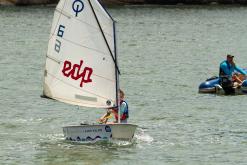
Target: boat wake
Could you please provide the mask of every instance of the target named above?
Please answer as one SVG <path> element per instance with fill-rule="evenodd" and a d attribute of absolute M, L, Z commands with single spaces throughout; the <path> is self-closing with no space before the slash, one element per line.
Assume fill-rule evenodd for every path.
<path fill-rule="evenodd" d="M 153 142 L 154 139 L 150 135 L 145 132 L 145 129 L 141 128 L 138 128 L 136 131 L 136 133 L 134 137 L 134 140 L 135 138 L 137 143 L 140 142 L 145 142 L 149 144 Z"/>

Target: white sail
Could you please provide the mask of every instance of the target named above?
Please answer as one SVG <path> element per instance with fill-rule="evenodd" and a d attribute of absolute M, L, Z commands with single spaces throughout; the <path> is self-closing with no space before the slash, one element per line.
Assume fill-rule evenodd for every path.
<path fill-rule="evenodd" d="M 117 70 L 115 50 L 114 21 L 97 0 L 60 0 L 60 1 L 56 8 L 52 25 L 46 60 L 44 86 L 44 95 L 57 100 L 71 104 L 83 106 L 109 108 L 117 105 Z"/>

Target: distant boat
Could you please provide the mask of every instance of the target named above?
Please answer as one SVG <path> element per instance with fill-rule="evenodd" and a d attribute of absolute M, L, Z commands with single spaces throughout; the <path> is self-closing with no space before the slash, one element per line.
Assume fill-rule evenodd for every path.
<path fill-rule="evenodd" d="M 117 58 L 115 22 L 109 14 L 101 5 L 97 0 L 60 0 L 55 11 L 49 40 L 46 61 L 44 79 L 44 87 L 43 96 L 50 98 L 66 103 L 80 106 L 106 109 L 119 107 L 119 99 L 118 95 L 119 87 L 119 72 Z M 92 141 L 118 139 L 123 140 L 130 140 L 133 138 L 137 125 L 131 124 L 123 124 L 120 122 L 116 124 L 80 124 L 73 126 L 66 126 L 62 128 L 66 139 L 73 141 Z"/>
<path fill-rule="evenodd" d="M 213 77 L 212 77 L 203 82 L 199 85 L 199 93 L 203 93 L 220 94 L 224 94 L 222 95 L 226 94 L 225 90 L 223 88 L 220 84 L 220 78 L 216 76 L 215 76 Z M 238 95 L 242 95 L 247 94 L 247 80 L 244 80 L 241 86 L 234 88 L 233 87 L 233 92 L 232 94 Z M 247 71 L 247 69 L 243 69 L 246 71 Z"/>

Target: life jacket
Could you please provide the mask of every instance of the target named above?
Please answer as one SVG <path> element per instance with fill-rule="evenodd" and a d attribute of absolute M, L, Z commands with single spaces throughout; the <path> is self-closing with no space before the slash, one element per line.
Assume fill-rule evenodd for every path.
<path fill-rule="evenodd" d="M 232 94 L 236 91 L 233 88 L 233 82 L 231 78 L 223 71 L 223 68 L 222 70 L 220 66 L 219 73 L 219 84 L 221 85 L 225 92 L 225 94 Z M 220 65 L 225 62 L 226 62 L 227 66 L 227 67 L 230 71 L 231 67 L 229 63 L 230 62 L 224 61 L 220 64 Z"/>
<path fill-rule="evenodd" d="M 226 87 L 232 87 L 232 79 L 230 79 L 229 75 L 226 74 L 220 66 L 219 71 L 219 83 L 223 88 Z M 220 65 L 225 62 L 227 65 L 227 67 L 230 71 L 231 67 L 230 65 L 229 62 L 225 61 L 224 61 L 220 64 Z"/>
<path fill-rule="evenodd" d="M 127 102 L 122 100 L 120 103 L 120 107 L 123 102 L 126 104 L 126 108 L 123 113 L 121 117 L 120 118 L 121 120 L 125 120 L 129 118 L 128 106 Z M 116 113 L 115 114 L 115 119 L 118 120 L 118 109 L 114 109 Z"/>
<path fill-rule="evenodd" d="M 228 75 L 224 72 L 222 68 L 220 67 L 219 70 L 219 77 L 227 77 Z M 231 67 L 230 65 L 229 62 L 225 61 L 224 61 L 219 65 L 221 66 L 222 63 L 226 62 L 227 66 L 227 67 L 230 71 Z"/>

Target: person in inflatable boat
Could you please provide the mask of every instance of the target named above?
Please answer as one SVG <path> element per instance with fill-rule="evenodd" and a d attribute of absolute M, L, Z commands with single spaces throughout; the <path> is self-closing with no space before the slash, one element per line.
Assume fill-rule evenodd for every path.
<path fill-rule="evenodd" d="M 232 89 L 241 86 L 244 79 L 245 80 L 247 76 L 246 70 L 245 72 L 242 68 L 241 68 L 236 65 L 234 61 L 234 56 L 229 54 L 228 54 L 226 58 L 227 59 L 220 63 L 219 74 L 220 80 L 220 84 L 227 94 L 228 93 L 233 93 L 234 89 Z"/>

